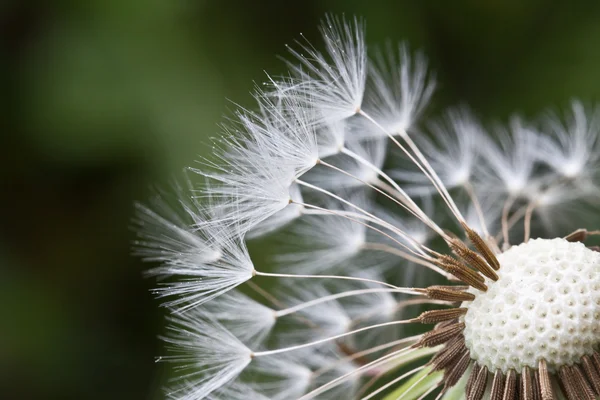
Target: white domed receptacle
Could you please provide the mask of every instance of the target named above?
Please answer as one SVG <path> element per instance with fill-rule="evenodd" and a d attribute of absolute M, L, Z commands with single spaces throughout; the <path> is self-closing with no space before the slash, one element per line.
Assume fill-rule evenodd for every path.
<path fill-rule="evenodd" d="M 584 244 L 569 242 L 564 239 L 535 239 L 511 248 L 498 256 L 500 267 L 497 281 L 485 280 L 489 290 L 484 293 L 471 288 L 477 299 L 462 304 L 469 309 L 463 318 L 465 323 L 464 338 L 472 358 L 490 371 L 501 370 L 506 374 L 511 368 L 518 372 L 525 366 L 536 368 L 540 359 L 545 359 L 552 373 L 563 365 L 579 362 L 582 356 L 592 354 L 600 340 L 600 253 L 588 249 Z"/>

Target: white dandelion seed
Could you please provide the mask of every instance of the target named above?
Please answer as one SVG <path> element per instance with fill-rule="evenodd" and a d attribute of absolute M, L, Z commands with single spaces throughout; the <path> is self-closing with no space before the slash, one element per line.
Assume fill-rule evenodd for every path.
<path fill-rule="evenodd" d="M 518 117 L 512 117 L 509 129 L 497 126 L 498 143 L 494 143 L 489 139 L 485 141 L 480 141 L 479 146 L 481 157 L 485 158 L 486 162 L 479 171 L 480 185 L 491 193 L 504 193 L 511 197 L 525 196 L 532 183 L 535 164 L 538 160 L 536 155 L 539 147 L 539 133 L 532 127 L 525 124 L 523 120 Z"/>
<path fill-rule="evenodd" d="M 337 267 L 348 270 L 348 265 L 342 265 L 360 252 L 365 242 L 367 229 L 364 225 L 333 215 L 325 216 L 321 215 L 305 216 L 293 226 L 293 230 L 281 238 L 281 253 L 275 259 L 280 266 L 281 270 L 290 271 L 302 271 L 313 274 L 333 271 Z"/>
<path fill-rule="evenodd" d="M 317 131 L 317 139 L 319 146 L 319 153 L 320 159 L 339 154 L 345 146 L 348 133 L 350 127 L 347 120 L 339 120 L 335 121 L 330 121 L 323 124 Z"/>
<path fill-rule="evenodd" d="M 276 312 L 273 308 L 268 307 L 237 291 L 231 291 L 219 298 L 219 301 L 208 302 L 199 312 L 205 312 L 215 320 L 219 321 L 225 328 L 239 340 L 249 346 L 257 346 L 263 343 L 271 332 L 276 322 Z"/>
<path fill-rule="evenodd" d="M 292 204 L 287 205 L 282 209 L 253 226 L 246 236 L 250 239 L 259 237 L 273 232 L 287 225 L 303 215 L 305 210 L 303 203 L 303 198 L 299 186 L 296 184 L 292 184 L 289 188 L 289 193 Z"/>
<path fill-rule="evenodd" d="M 296 287 L 291 285 L 284 289 L 286 293 L 281 293 L 280 296 L 288 309 L 299 309 L 294 313 L 285 315 L 279 314 L 281 318 L 286 318 L 282 322 L 291 327 L 277 336 L 280 345 L 299 344 L 346 333 L 351 324 L 351 320 L 340 303 L 336 300 L 327 301 L 312 307 L 301 307 L 308 302 L 317 299 L 330 297 L 332 293 L 322 284 L 316 284 L 305 287 Z M 321 346 L 328 346 L 330 343 L 324 342 Z"/>
<path fill-rule="evenodd" d="M 288 46 L 289 50 L 299 63 L 287 62 L 294 79 L 282 82 L 274 83 L 277 97 L 292 98 L 306 102 L 310 108 L 318 110 L 319 114 L 313 114 L 319 121 L 334 121 L 343 119 L 355 114 L 362 104 L 366 77 L 366 46 L 364 40 L 364 24 L 358 19 L 349 22 L 334 16 L 327 16 L 321 27 L 321 31 L 327 51 L 325 54 L 315 49 L 308 41 L 298 42 L 299 51 Z"/>
<path fill-rule="evenodd" d="M 597 172 L 597 163 L 600 156 L 598 134 L 600 130 L 600 109 L 596 107 L 588 111 L 581 102 L 574 100 L 571 104 L 571 112 L 567 114 L 563 123 L 557 114 L 549 114 L 544 121 L 543 130 L 552 136 L 542 138 L 540 142 L 539 156 L 541 161 L 548 164 L 555 170 L 565 177 L 572 179 L 584 176 L 593 177 Z"/>
<path fill-rule="evenodd" d="M 422 113 L 433 93 L 435 86 L 435 79 L 428 71 L 427 61 L 422 53 L 418 53 L 412 58 L 407 45 L 400 45 L 396 52 L 390 42 L 384 49 L 380 49 L 376 54 L 375 60 L 369 65 L 369 73 L 370 83 L 367 98 L 364 107 L 365 111 L 377 121 L 386 131 L 396 135 L 402 135 L 413 127 L 416 120 Z M 366 128 L 363 132 L 368 135 L 386 136 L 384 132 Z"/>
<path fill-rule="evenodd" d="M 161 275 L 174 276 L 179 277 L 179 281 L 165 283 L 155 291 L 159 296 L 173 298 L 164 304 L 170 307 L 180 306 L 182 310 L 192 308 L 211 300 L 227 292 L 252 278 L 256 272 L 247 250 L 242 236 L 238 233 L 229 231 L 217 225 L 205 227 L 204 232 L 211 236 L 211 243 L 219 249 L 220 257 L 210 260 L 191 260 L 175 257 L 175 261 L 156 271 Z"/>
<path fill-rule="evenodd" d="M 208 319 L 202 314 L 190 312 L 184 315 L 168 318 L 171 324 L 168 328 L 168 333 L 163 339 L 169 346 L 173 354 L 161 357 L 162 361 L 174 362 L 182 373 L 181 379 L 190 382 L 189 386 L 180 387 L 169 394 L 179 399 L 192 400 L 205 398 L 213 392 L 227 385 L 239 376 L 252 360 L 252 352 L 247 347 L 215 320 Z"/>
<path fill-rule="evenodd" d="M 299 354 L 288 358 L 270 358 L 258 359 L 257 365 L 253 366 L 252 372 L 259 374 L 263 378 L 261 383 L 256 382 L 252 384 L 258 392 L 264 395 L 271 400 L 283 400 L 299 398 L 307 392 L 312 384 L 313 372 L 305 362 L 302 362 L 303 354 Z"/>
<path fill-rule="evenodd" d="M 449 110 L 446 114 L 444 120 L 430 123 L 429 128 L 433 137 L 429 138 L 422 134 L 417 137 L 416 141 L 433 168 L 437 172 L 447 189 L 462 188 L 473 184 L 472 179 L 478 156 L 477 147 L 482 139 L 487 141 L 487 136 L 481 126 L 466 108 Z M 391 172 L 391 176 L 409 185 L 406 192 L 416 195 L 432 195 L 435 190 L 426 176 L 409 163 L 406 164 Z"/>
<path fill-rule="evenodd" d="M 211 218 L 210 211 L 198 204 L 193 198 L 187 201 L 179 195 L 173 200 L 176 204 L 168 205 L 169 201 L 160 195 L 153 200 L 153 209 L 136 203 L 137 216 L 135 223 L 138 228 L 138 239 L 135 243 L 135 254 L 142 257 L 145 261 L 160 262 L 161 266 L 150 271 L 149 274 L 167 276 L 175 274 L 178 267 L 192 264 L 213 262 L 221 257 L 219 246 L 214 243 L 212 236 L 205 227 L 206 222 Z"/>
<path fill-rule="evenodd" d="M 385 160 L 387 148 L 385 139 L 378 138 L 357 142 L 352 142 L 339 153 L 324 160 L 328 165 L 320 165 L 307 173 L 304 179 L 309 182 L 315 184 L 324 189 L 348 189 L 360 187 L 364 187 L 365 183 L 376 184 L 379 180 L 379 175 L 376 171 L 381 169 Z M 329 167 L 329 165 L 333 165 L 336 169 Z M 349 151 L 352 155 L 348 155 Z"/>

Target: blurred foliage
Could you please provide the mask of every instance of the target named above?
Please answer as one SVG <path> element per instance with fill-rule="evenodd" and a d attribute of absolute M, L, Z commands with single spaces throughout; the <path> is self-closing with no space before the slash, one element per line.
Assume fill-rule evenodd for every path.
<path fill-rule="evenodd" d="M 316 41 L 318 20 L 327 12 L 361 15 L 367 20 L 369 45 L 404 40 L 428 53 L 440 83 L 432 114 L 451 104 L 466 102 L 488 119 L 503 119 L 513 111 L 533 116 L 548 106 L 563 106 L 573 95 L 593 102 L 600 92 L 600 52 L 600 3 L 593 1 L 548 2 L 539 0 L 396 1 L 318 0 L 300 1 L 117 0 L 59 1 L 6 0 L 0 3 L 0 85 L 3 97 L 0 217 L 0 311 L 4 318 L 0 334 L 0 397 L 10 399 L 132 399 L 161 398 L 162 366 L 154 365 L 154 356 L 162 353 L 157 336 L 162 330 L 161 310 L 148 292 L 154 283 L 141 277 L 145 266 L 128 254 L 133 235 L 129 229 L 133 201 L 148 198 L 152 184 L 163 184 L 210 147 L 201 145 L 217 132 L 221 116 L 234 102 L 250 106 L 252 83 L 264 80 L 263 69 L 275 74 L 284 72 L 276 56 L 285 54 L 284 43 L 297 39 L 299 31 Z"/>

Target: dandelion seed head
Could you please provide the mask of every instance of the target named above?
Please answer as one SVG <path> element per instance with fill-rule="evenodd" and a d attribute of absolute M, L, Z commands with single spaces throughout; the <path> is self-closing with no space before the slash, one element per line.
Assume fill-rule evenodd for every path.
<path fill-rule="evenodd" d="M 135 254 L 157 264 L 147 273 L 158 278 L 156 293 L 169 311 L 165 355 L 158 360 L 174 364 L 176 375 L 166 395 L 171 400 L 233 399 L 282 400 L 376 398 L 402 384 L 407 396 L 431 395 L 444 400 L 463 393 L 470 400 L 513 398 L 519 385 L 524 398 L 593 398 L 600 394 L 600 251 L 584 243 L 600 231 L 581 227 L 591 222 L 589 210 L 598 210 L 600 161 L 598 109 L 574 100 L 566 114 L 552 113 L 531 122 L 517 116 L 491 127 L 475 118 L 467 107 L 453 108 L 434 121 L 421 121 L 436 84 L 424 56 L 403 45 L 384 47 L 368 62 L 362 20 L 328 16 L 321 29 L 325 48 L 323 52 L 303 38 L 291 48 L 290 76 L 269 78 L 267 86 L 254 92 L 256 111 L 238 108 L 214 142 L 212 155 L 201 160 L 195 171 L 204 182 L 175 186 L 175 197 L 160 193 L 148 207 L 137 205 Z M 430 325 L 428 329 L 413 329 L 414 324 Z"/>

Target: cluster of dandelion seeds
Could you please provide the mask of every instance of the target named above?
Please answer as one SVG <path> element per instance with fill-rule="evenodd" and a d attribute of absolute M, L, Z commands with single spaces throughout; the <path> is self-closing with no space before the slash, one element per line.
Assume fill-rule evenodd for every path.
<path fill-rule="evenodd" d="M 166 397 L 179 400 L 222 399 L 446 399 L 459 393 L 467 399 L 597 399 L 600 391 L 600 251 L 583 243 L 598 231 L 581 227 L 589 218 L 585 212 L 597 206 L 600 164 L 599 111 L 574 100 L 566 113 L 547 113 L 531 123 L 515 116 L 504 125 L 485 126 L 465 107 L 452 109 L 439 119 L 421 120 L 436 83 L 424 57 L 402 45 L 385 47 L 367 54 L 362 20 L 327 17 L 322 25 L 323 51 L 303 38 L 290 48 L 289 76 L 273 77 L 255 93 L 256 110 L 239 109 L 224 127 L 222 136 L 214 141 L 213 155 L 191 172 L 201 175 L 202 185 L 177 185 L 173 194 L 161 192 L 149 207 L 138 205 L 136 254 L 159 264 L 149 272 L 160 281 L 156 293 L 169 310 L 165 355 L 159 359 L 175 366 L 177 378 L 169 383 Z M 264 268 L 254 262 L 246 242 L 265 238 L 275 241 L 274 267 Z"/>

